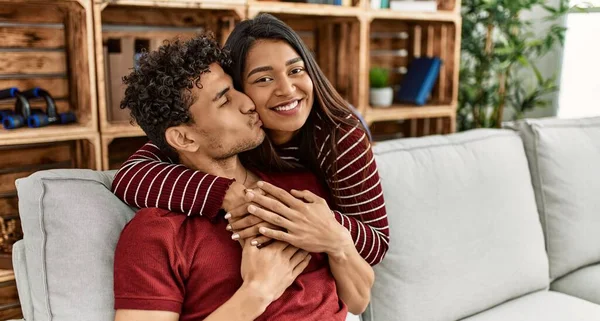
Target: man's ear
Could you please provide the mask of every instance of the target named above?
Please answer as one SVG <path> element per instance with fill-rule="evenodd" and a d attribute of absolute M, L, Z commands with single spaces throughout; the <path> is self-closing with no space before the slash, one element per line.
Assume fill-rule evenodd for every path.
<path fill-rule="evenodd" d="M 177 151 L 182 152 L 186 152 L 193 153 L 197 152 L 200 146 L 199 146 L 197 138 L 193 135 L 192 131 L 189 127 L 185 126 L 175 126 L 167 129 L 165 133 L 165 137 L 167 142 L 171 147 Z"/>

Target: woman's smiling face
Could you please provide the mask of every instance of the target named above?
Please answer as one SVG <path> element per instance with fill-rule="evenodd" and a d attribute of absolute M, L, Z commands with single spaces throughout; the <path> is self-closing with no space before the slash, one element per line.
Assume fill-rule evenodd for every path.
<path fill-rule="evenodd" d="M 304 62 L 300 56 L 287 42 L 280 40 L 257 40 L 249 51 L 246 60 L 245 69 L 243 73 L 243 90 L 254 102 L 257 110 L 264 125 L 265 130 L 276 145 L 288 142 L 293 136 L 305 123 L 311 111 L 314 99 L 313 90 L 313 83 L 306 70 Z"/>

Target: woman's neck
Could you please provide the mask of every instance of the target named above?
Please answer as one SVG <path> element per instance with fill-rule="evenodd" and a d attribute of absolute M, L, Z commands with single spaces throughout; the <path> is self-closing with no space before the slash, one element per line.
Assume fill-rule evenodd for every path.
<path fill-rule="evenodd" d="M 296 135 L 299 131 L 292 132 L 288 131 L 268 130 L 267 134 L 273 143 L 273 144 L 277 146 L 285 144 L 291 141 Z"/>

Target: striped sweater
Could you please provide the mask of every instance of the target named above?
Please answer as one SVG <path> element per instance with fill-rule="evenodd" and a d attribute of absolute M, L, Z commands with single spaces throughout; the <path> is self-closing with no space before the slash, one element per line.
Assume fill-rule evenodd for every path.
<path fill-rule="evenodd" d="M 385 255 L 389 246 L 389 229 L 382 188 L 371 146 L 364 131 L 357 127 L 351 128 L 338 127 L 337 143 L 339 154 L 337 158 L 330 157 L 331 151 L 326 146 L 330 135 L 321 129 L 322 119 L 315 119 L 316 132 L 315 136 L 319 165 L 326 177 L 326 183 L 332 192 L 332 199 L 336 206 L 333 210 L 336 220 L 350 231 L 356 248 L 362 257 L 372 265 L 379 263 Z M 194 215 L 202 215 L 212 218 L 216 216 L 220 209 L 227 190 L 233 180 L 192 170 L 180 164 L 175 164 L 152 143 L 147 143 L 128 159 L 117 172 L 112 188 L 114 193 L 129 205 L 139 207 L 156 207 Z M 296 146 L 287 144 L 276 151 L 284 159 L 301 163 L 306 162 Z"/>

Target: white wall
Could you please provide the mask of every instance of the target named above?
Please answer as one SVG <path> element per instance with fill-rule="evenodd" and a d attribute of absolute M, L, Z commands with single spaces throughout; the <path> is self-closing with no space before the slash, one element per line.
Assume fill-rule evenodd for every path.
<path fill-rule="evenodd" d="M 561 87 L 558 116 L 562 118 L 571 118 L 593 116 L 600 116 L 600 12 L 592 12 L 588 13 L 573 13 L 566 19 L 568 28 L 562 67 Z"/>

